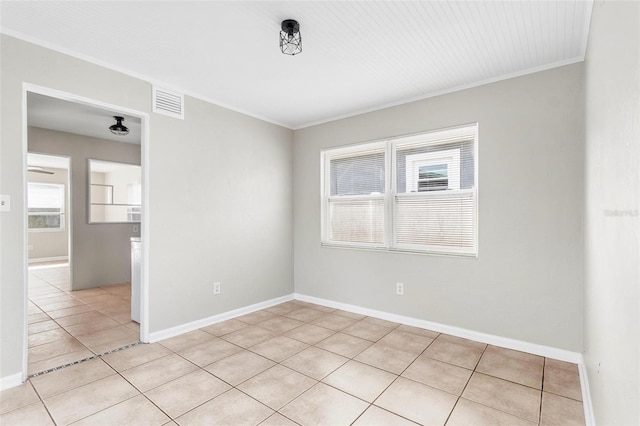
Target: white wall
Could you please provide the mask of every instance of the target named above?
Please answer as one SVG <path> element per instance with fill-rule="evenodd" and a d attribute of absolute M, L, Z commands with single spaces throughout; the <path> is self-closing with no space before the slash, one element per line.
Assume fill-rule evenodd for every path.
<path fill-rule="evenodd" d="M 640 2 L 599 2 L 594 4 L 586 62 L 586 172 L 585 305 L 584 352 L 596 420 L 599 425 L 636 425 L 640 424 L 640 199 Z"/>
<path fill-rule="evenodd" d="M 88 159 L 95 159 L 136 164 L 140 164 L 140 145 L 118 142 L 33 127 L 29 127 L 28 146 L 31 151 L 71 157 L 72 217 L 72 254 L 71 258 L 72 276 L 72 289 L 77 290 L 130 281 L 131 272 L 130 265 L 130 237 L 140 235 L 133 232 L 132 224 L 88 224 Z"/>
<path fill-rule="evenodd" d="M 28 231 L 28 243 L 30 247 L 28 253 L 29 260 L 47 259 L 52 258 L 68 257 L 69 253 L 69 214 L 70 208 L 69 201 L 68 170 L 47 167 L 46 169 L 55 173 L 53 175 L 37 173 L 28 173 L 28 182 L 41 183 L 53 183 L 64 184 L 65 198 L 64 230 Z"/>
<path fill-rule="evenodd" d="M 583 85 L 582 64 L 576 64 L 399 106 L 296 131 L 294 137 L 294 186 L 295 286 L 298 293 L 573 351 L 581 351 L 583 254 Z M 479 257 L 475 259 L 320 247 L 320 149 L 453 126 L 472 122 L 479 122 Z M 395 296 L 395 282 L 404 282 L 405 296 Z"/>
<path fill-rule="evenodd" d="M 292 131 L 185 96 L 185 121 L 151 113 L 151 84 L 144 81 L 3 35 L 0 38 L 1 70 L 0 193 L 11 195 L 12 211 L 0 214 L 1 237 L 0 242 L 0 379 L 20 373 L 22 366 L 25 309 L 24 298 L 26 244 L 23 239 L 25 222 L 22 132 L 22 83 L 27 82 L 150 114 L 149 169 L 149 235 L 150 333 L 291 293 L 293 289 L 292 214 Z M 214 281 L 222 281 L 222 294 L 214 297 L 212 287 Z"/>

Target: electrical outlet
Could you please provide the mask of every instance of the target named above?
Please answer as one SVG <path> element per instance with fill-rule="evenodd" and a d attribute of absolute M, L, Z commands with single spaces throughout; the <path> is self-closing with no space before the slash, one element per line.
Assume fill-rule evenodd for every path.
<path fill-rule="evenodd" d="M 219 295 L 221 292 L 221 283 L 219 282 L 214 282 L 213 287 L 213 294 L 215 295 Z"/>
<path fill-rule="evenodd" d="M 135 233 L 139 232 L 139 225 L 135 224 L 134 226 L 133 224 L 133 232 Z"/>
<path fill-rule="evenodd" d="M 402 283 L 396 283 L 396 294 L 399 295 L 404 295 L 404 284 Z"/>

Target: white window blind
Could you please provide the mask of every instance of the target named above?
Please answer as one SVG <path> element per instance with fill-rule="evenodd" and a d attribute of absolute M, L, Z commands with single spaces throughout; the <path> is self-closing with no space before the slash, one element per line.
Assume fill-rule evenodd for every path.
<path fill-rule="evenodd" d="M 30 230 L 59 230 L 64 229 L 64 206 L 65 202 L 64 193 L 64 184 L 28 183 L 28 226 Z"/>
<path fill-rule="evenodd" d="M 332 152 L 326 159 L 327 175 L 326 201 L 328 238 L 330 241 L 371 246 L 382 246 L 385 242 L 385 203 L 384 196 L 386 183 L 385 172 L 385 145 L 378 144 L 368 146 L 354 152 L 342 150 Z"/>
<path fill-rule="evenodd" d="M 370 247 L 398 251 L 427 252 L 472 255 L 477 255 L 477 125 L 463 127 L 398 138 L 373 144 L 328 150 L 323 153 L 324 169 L 323 244 Z"/>

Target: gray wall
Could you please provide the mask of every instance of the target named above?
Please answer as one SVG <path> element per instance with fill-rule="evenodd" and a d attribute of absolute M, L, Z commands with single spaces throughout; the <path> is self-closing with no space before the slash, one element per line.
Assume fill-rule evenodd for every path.
<path fill-rule="evenodd" d="M 156 331 L 291 293 L 293 289 L 292 214 L 292 131 L 188 97 L 185 98 L 185 121 L 151 113 L 151 84 L 2 34 L 0 39 L 1 68 L 0 193 L 11 195 L 12 211 L 0 214 L 0 343 L 0 378 L 21 373 L 23 352 L 25 259 L 27 250 L 23 237 L 26 213 L 23 208 L 22 83 L 26 82 L 68 92 L 99 101 L 149 113 L 149 234 L 150 332 Z M 212 287 L 214 281 L 222 281 L 222 294 L 214 297 Z"/>
<path fill-rule="evenodd" d="M 133 224 L 88 224 L 87 208 L 88 160 L 95 159 L 133 164 L 140 164 L 140 145 L 112 141 L 33 127 L 29 127 L 28 146 L 30 151 L 71 157 L 72 217 L 72 288 L 76 290 L 130 281 L 131 272 L 130 265 L 130 237 L 140 235 L 133 232 Z"/>
<path fill-rule="evenodd" d="M 640 2 L 596 2 L 594 6 L 586 62 L 586 177 L 585 300 L 584 357 L 587 368 L 596 420 L 599 425 L 640 425 L 640 226 L 639 222 L 640 192 Z"/>
<path fill-rule="evenodd" d="M 580 351 L 582 347 L 583 187 L 583 85 L 582 64 L 576 64 L 399 106 L 296 131 L 294 137 L 294 191 L 295 285 L 298 293 L 408 316 L 568 350 Z M 476 259 L 320 247 L 320 149 L 464 124 L 479 122 L 479 255 Z M 405 296 L 395 296 L 395 282 L 404 282 Z"/>
<path fill-rule="evenodd" d="M 54 172 L 54 174 L 28 173 L 27 178 L 29 183 L 55 183 L 64 184 L 65 198 L 64 230 L 42 231 L 28 231 L 28 239 L 29 249 L 28 254 L 29 260 L 45 259 L 59 257 L 67 257 L 69 254 L 69 215 L 70 208 L 69 201 L 68 170 L 47 167 L 46 170 Z"/>

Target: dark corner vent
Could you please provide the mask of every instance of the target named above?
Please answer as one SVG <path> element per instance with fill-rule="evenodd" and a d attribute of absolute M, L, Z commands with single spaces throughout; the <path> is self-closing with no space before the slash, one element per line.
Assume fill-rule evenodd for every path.
<path fill-rule="evenodd" d="M 181 119 L 184 119 L 184 95 L 153 86 L 153 112 L 162 114 Z"/>

